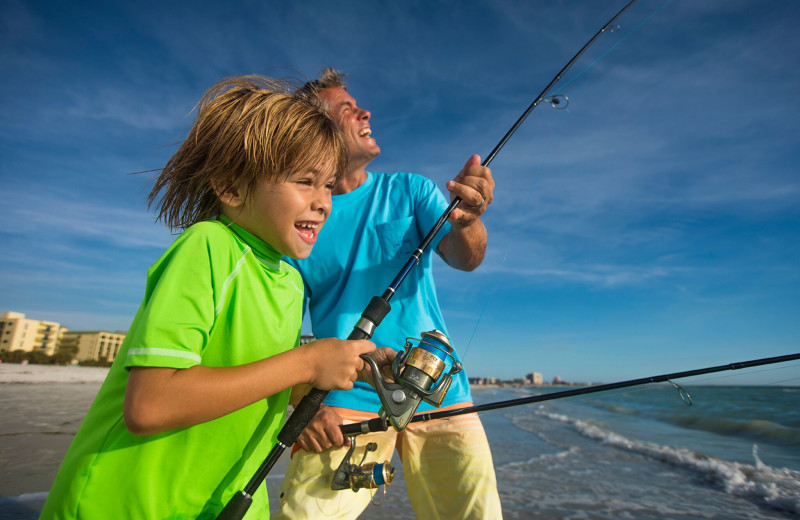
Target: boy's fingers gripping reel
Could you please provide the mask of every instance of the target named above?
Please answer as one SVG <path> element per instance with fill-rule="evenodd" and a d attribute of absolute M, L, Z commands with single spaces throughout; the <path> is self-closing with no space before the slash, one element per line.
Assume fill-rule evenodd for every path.
<path fill-rule="evenodd" d="M 452 355 L 453 349 L 447 336 L 438 330 L 421 333 L 422 339 L 406 338 L 405 350 L 396 356 L 392 363 L 392 373 L 396 383 L 386 382 L 380 377 L 378 367 L 374 360 L 369 359 L 372 369 L 374 384 L 382 404 L 380 414 L 398 431 L 402 431 L 407 425 L 422 400 L 436 407 L 440 406 L 452 381 L 452 375 L 460 371 L 463 367 Z M 449 357 L 451 365 L 450 372 L 443 374 Z M 418 345 L 412 345 L 412 341 L 417 341 Z"/>

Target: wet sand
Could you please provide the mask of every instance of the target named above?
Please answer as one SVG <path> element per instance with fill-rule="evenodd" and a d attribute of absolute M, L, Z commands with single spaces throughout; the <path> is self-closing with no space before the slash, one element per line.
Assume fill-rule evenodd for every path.
<path fill-rule="evenodd" d="M 47 492 L 54 481 L 59 465 L 108 372 L 108 368 L 68 366 L 27 365 L 0 363 L 0 469 L 0 520 L 37 518 Z M 288 462 L 288 450 L 268 476 L 268 486 L 271 502 L 278 503 L 272 492 L 277 490 Z"/>
<path fill-rule="evenodd" d="M 0 409 L 0 465 L 5 469 L 0 476 L 0 496 L 15 496 L 20 494 L 47 491 L 54 480 L 59 464 L 109 369 L 94 367 L 71 367 L 7 364 L 0 364 L 0 399 L 4 405 Z"/>
<path fill-rule="evenodd" d="M 60 463 L 108 372 L 108 368 L 68 366 L 27 365 L 0 363 L 0 469 L 0 520 L 21 520 L 36 519 L 59 467 Z M 396 507 L 407 502 L 407 496 L 402 478 L 402 468 L 398 470 L 394 483 L 383 508 L 370 507 L 363 517 L 372 519 L 399 518 Z M 272 512 L 276 511 L 278 502 L 277 493 L 289 460 L 289 450 L 286 451 L 266 478 Z M 397 468 L 400 461 L 394 461 Z"/>

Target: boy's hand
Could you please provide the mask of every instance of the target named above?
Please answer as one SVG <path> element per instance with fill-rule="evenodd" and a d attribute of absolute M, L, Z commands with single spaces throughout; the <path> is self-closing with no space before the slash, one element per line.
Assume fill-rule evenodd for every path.
<path fill-rule="evenodd" d="M 350 390 L 353 386 L 353 382 L 357 380 L 360 371 L 364 370 L 367 363 L 359 356 L 375 351 L 375 346 L 372 342 L 365 340 L 341 340 L 334 338 L 315 340 L 303 346 L 308 354 L 308 363 L 310 370 L 309 384 L 323 390 Z"/>

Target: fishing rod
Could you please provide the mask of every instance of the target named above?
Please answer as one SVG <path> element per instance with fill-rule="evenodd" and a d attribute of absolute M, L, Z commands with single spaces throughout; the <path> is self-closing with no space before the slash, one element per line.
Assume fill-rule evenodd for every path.
<path fill-rule="evenodd" d="M 800 353 L 752 360 L 711 367 L 658 375 L 613 383 L 589 386 L 546 394 L 532 396 L 443 411 L 423 413 L 415 416 L 410 422 L 426 422 L 430 420 L 447 418 L 466 414 L 487 411 L 546 401 L 643 385 L 651 383 L 668 382 L 672 383 L 678 390 L 682 400 L 691 406 L 691 398 L 680 386 L 675 384 L 671 380 L 731 370 L 735 370 L 785 362 L 800 359 Z M 339 426 L 344 436 L 351 436 L 371 432 L 387 430 L 386 421 L 380 417 L 372 420 Z"/>
<path fill-rule="evenodd" d="M 450 373 L 442 375 L 438 383 L 428 370 L 437 369 L 452 352 L 450 343 L 432 335 L 432 330 L 428 337 L 421 340 L 416 350 L 408 344 L 402 359 L 407 360 L 416 351 L 433 360 L 422 370 L 417 370 L 424 383 L 413 384 L 407 379 L 402 379 L 407 385 L 384 382 L 376 362 L 369 355 L 362 356 L 371 367 L 375 387 L 382 405 L 381 412 L 398 431 L 404 429 L 422 399 L 439 406 L 449 385 L 451 375 L 461 369 L 460 364 L 454 364 Z M 232 497 L 218 516 L 217 520 L 234 520 L 243 518 L 252 503 L 252 497 L 287 447 L 292 446 L 318 411 L 329 391 L 313 388 L 301 400 L 278 434 L 276 443 L 246 487 Z M 462 199 L 456 195 L 383 294 L 372 298 L 347 340 L 369 339 L 391 309 L 389 302 L 414 266 L 418 264 L 423 254 Z M 602 34 L 638 0 L 631 0 L 604 25 L 567 63 L 528 107 L 485 159 L 481 165 L 487 167 L 529 115 L 545 98 L 547 93 Z M 566 101 L 565 96 L 554 96 L 550 103 L 555 107 Z M 396 366 L 409 367 L 404 363 L 393 363 L 393 373 Z M 434 385 L 439 395 L 432 395 Z M 401 379 L 399 374 L 395 374 L 395 380 Z"/>

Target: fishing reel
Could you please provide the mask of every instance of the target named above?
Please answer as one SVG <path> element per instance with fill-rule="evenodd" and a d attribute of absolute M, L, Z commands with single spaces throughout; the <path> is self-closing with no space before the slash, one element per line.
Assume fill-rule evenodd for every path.
<path fill-rule="evenodd" d="M 382 379 L 376 362 L 367 356 L 367 361 L 371 364 L 375 386 L 382 405 L 379 415 L 386 420 L 398 431 L 402 431 L 410 421 L 422 400 L 436 407 L 440 406 L 452 382 L 452 376 L 462 369 L 462 365 L 452 355 L 453 349 L 447 336 L 438 329 L 421 333 L 421 338 L 407 338 L 403 351 L 397 354 L 392 363 L 391 368 L 395 383 L 387 382 Z M 443 374 L 450 358 L 451 367 L 448 373 Z M 411 341 L 417 341 L 418 345 L 413 345 Z"/>
<path fill-rule="evenodd" d="M 362 488 L 375 489 L 383 486 L 390 486 L 394 477 L 394 468 L 386 461 L 379 463 L 374 462 L 364 463 L 368 454 L 377 450 L 377 444 L 373 442 L 367 443 L 362 461 L 357 465 L 350 462 L 356 446 L 355 435 L 350 437 L 351 441 L 351 446 L 335 473 L 331 485 L 332 490 L 352 489 L 355 493 Z M 386 492 L 384 487 L 384 497 Z"/>

